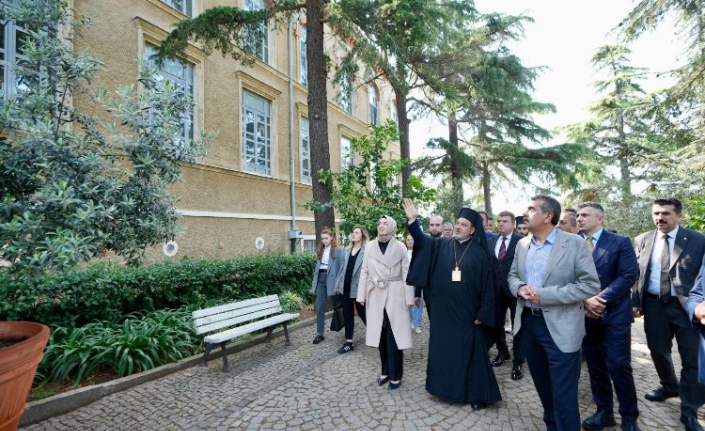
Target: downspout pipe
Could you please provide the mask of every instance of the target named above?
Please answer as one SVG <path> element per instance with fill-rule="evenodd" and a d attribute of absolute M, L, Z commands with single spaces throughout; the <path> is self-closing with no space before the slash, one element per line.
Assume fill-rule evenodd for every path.
<path fill-rule="evenodd" d="M 293 57 L 294 53 L 293 46 L 293 33 L 295 27 L 292 23 L 293 17 L 288 18 L 288 36 L 287 40 L 288 44 L 288 73 L 289 79 L 288 83 L 289 103 L 289 140 L 290 162 L 290 202 L 291 220 L 290 231 L 296 231 L 296 207 L 295 184 L 295 162 L 294 123 L 294 85 L 293 76 L 294 62 Z M 298 239 L 291 237 L 290 251 L 293 255 L 296 251 L 296 246 Z"/>

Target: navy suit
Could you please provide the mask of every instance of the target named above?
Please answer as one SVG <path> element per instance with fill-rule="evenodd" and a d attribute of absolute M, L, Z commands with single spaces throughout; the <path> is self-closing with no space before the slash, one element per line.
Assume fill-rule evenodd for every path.
<path fill-rule="evenodd" d="M 699 274 L 691 291 L 688 299 L 686 302 L 686 309 L 690 317 L 694 327 L 699 330 L 700 335 L 699 352 L 698 358 L 699 366 L 698 379 L 700 383 L 705 384 L 705 327 L 699 321 L 695 321 L 694 314 L 696 306 L 705 301 L 705 257 L 704 259 Z"/>
<path fill-rule="evenodd" d="M 511 321 L 514 322 L 517 302 L 517 297 L 511 293 L 507 280 L 508 276 L 514 257 L 517 243 L 525 236 L 513 232 L 510 240 L 507 244 L 505 258 L 500 263 L 494 252 L 498 241 L 502 242 L 500 235 L 495 236 L 488 241 L 488 246 L 491 252 L 493 258 L 499 270 L 499 291 L 497 297 L 497 321 L 494 329 L 495 333 L 493 338 L 496 341 L 498 354 L 502 354 L 508 358 L 509 354 L 504 326 L 507 309 L 510 309 Z M 519 333 L 513 337 L 513 352 L 514 356 L 513 365 L 520 365 L 524 363 L 525 359 Z"/>
<path fill-rule="evenodd" d="M 612 380 L 619 403 L 619 411 L 623 422 L 635 422 L 639 414 L 631 363 L 631 324 L 633 320 L 631 301 L 631 288 L 637 279 L 639 270 L 635 252 L 628 237 L 603 230 L 594 248 L 592 255 L 601 285 L 601 291 L 598 296 L 607 301 L 604 319 L 586 319 L 586 335 L 583 341 L 583 348 L 588 368 L 593 398 L 598 410 L 613 413 L 613 403 Z"/>

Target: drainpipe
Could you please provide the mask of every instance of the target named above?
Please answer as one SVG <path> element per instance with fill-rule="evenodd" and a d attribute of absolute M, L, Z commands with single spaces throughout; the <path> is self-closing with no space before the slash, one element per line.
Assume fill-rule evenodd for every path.
<path fill-rule="evenodd" d="M 292 35 L 295 28 L 292 24 L 292 16 L 288 20 L 288 72 L 289 80 L 288 84 L 289 98 L 289 138 L 290 160 L 290 189 L 291 219 L 290 232 L 296 231 L 296 209 L 295 186 L 295 162 L 294 127 L 294 93 L 293 70 L 293 48 Z M 296 246 L 298 239 L 294 238 L 290 238 L 290 251 L 293 255 L 296 251 Z M 291 233 L 289 236 L 292 237 Z"/>

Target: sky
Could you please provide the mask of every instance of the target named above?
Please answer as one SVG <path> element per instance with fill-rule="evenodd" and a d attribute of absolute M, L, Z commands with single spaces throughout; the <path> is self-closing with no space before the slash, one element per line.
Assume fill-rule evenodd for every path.
<path fill-rule="evenodd" d="M 525 39 L 507 46 L 522 59 L 525 66 L 534 67 L 543 66 L 547 69 L 540 75 L 535 84 L 534 100 L 556 105 L 557 113 L 535 117 L 538 124 L 549 130 L 560 126 L 583 121 L 589 118 L 588 108 L 597 98 L 592 84 L 598 78 L 589 61 L 600 46 L 617 43 L 617 33 L 613 30 L 631 10 L 636 2 L 629 0 L 592 0 L 588 2 L 559 0 L 475 0 L 476 8 L 482 13 L 497 12 L 516 15 L 523 14 L 533 18 L 534 22 L 525 24 Z M 632 65 L 649 69 L 654 74 L 643 86 L 649 92 L 668 86 L 669 80 L 663 74 L 656 78 L 656 72 L 666 71 L 676 66 L 682 49 L 674 34 L 674 27 L 665 23 L 655 32 L 645 34 L 636 43 L 630 44 Z M 438 122 L 425 119 L 411 124 L 411 158 L 421 156 L 425 142 L 431 137 L 447 137 L 447 128 Z M 505 209 L 517 212 L 525 206 L 526 195 L 520 196 L 512 190 L 504 190 L 493 196 L 493 209 L 495 213 Z M 559 135 L 551 143 L 560 143 Z"/>

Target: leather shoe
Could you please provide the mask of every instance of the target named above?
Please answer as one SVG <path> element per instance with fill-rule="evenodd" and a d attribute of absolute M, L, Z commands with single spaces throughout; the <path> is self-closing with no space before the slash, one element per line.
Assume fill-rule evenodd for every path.
<path fill-rule="evenodd" d="M 598 410 L 596 413 L 586 419 L 582 423 L 582 429 L 589 431 L 599 431 L 607 427 L 616 426 L 616 424 L 613 413 L 602 410 Z"/>
<path fill-rule="evenodd" d="M 471 402 L 470 405 L 473 411 L 477 411 L 485 409 L 487 405 L 484 402 L 478 401 L 474 402 Z"/>
<path fill-rule="evenodd" d="M 390 379 L 389 376 L 384 376 L 386 377 L 380 377 L 377 382 L 379 386 L 381 386 L 388 382 L 389 382 Z"/>
<path fill-rule="evenodd" d="M 515 364 L 513 367 L 511 375 L 512 380 L 519 380 L 523 378 L 522 364 Z"/>
<path fill-rule="evenodd" d="M 620 425 L 620 429 L 623 431 L 641 431 L 636 422 L 622 422 Z"/>
<path fill-rule="evenodd" d="M 702 427 L 699 423 L 696 416 L 689 414 L 685 414 L 681 413 L 680 420 L 685 426 L 685 431 L 703 431 Z"/>
<path fill-rule="evenodd" d="M 394 383 L 390 381 L 388 387 L 389 390 L 394 390 L 399 388 L 401 384 L 401 381 L 399 381 L 396 383 Z"/>
<path fill-rule="evenodd" d="M 314 339 L 312 343 L 314 344 L 318 344 L 323 341 L 325 339 L 323 335 L 319 334 L 314 338 Z"/>
<path fill-rule="evenodd" d="M 650 401 L 660 402 L 664 401 L 669 398 L 678 397 L 680 392 L 676 391 L 668 391 L 663 388 L 664 387 L 660 387 L 645 394 L 645 398 Z"/>
<path fill-rule="evenodd" d="M 509 355 L 501 354 L 501 353 L 496 356 L 494 360 L 490 361 L 493 367 L 498 367 L 502 365 L 505 361 L 506 360 L 510 359 Z"/>

